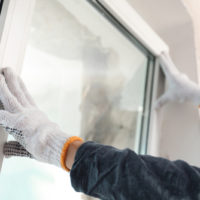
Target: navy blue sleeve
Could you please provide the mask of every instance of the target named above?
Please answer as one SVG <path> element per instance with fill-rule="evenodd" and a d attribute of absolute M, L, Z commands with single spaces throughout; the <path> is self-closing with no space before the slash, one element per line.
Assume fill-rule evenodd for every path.
<path fill-rule="evenodd" d="M 129 149 L 120 150 L 113 147 L 99 144 L 92 142 L 86 142 L 77 151 L 74 164 L 70 173 L 72 187 L 77 191 L 85 193 L 86 194 L 104 200 L 180 200 L 200 200 L 200 169 L 196 167 L 191 166 L 185 162 L 180 160 L 174 161 L 173 162 L 166 159 L 149 156 L 138 155 L 133 151 Z"/>

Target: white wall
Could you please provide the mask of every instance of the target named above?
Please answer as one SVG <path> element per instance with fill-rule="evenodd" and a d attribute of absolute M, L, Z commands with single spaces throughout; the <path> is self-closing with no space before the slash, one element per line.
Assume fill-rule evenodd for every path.
<path fill-rule="evenodd" d="M 195 43 L 197 59 L 198 67 L 198 74 L 200 74 L 200 11 L 199 13 L 200 7 L 200 1 L 198 0 L 189 0 L 191 1 L 186 0 L 182 0 L 183 3 L 187 9 L 191 17 L 193 22 L 194 32 Z"/>

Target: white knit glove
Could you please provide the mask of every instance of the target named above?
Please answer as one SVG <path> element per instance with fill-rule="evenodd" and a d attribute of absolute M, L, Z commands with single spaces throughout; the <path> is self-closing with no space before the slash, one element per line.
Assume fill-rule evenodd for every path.
<path fill-rule="evenodd" d="M 64 145 L 69 137 L 67 134 L 60 130 L 60 129 L 55 123 L 51 122 L 48 118 L 35 104 L 32 98 L 29 94 L 22 81 L 10 68 L 3 68 L 0 74 L 0 99 L 3 105 L 5 110 L 0 110 L 0 126 L 4 127 L 7 132 L 14 136 L 14 138 L 20 143 L 14 142 L 10 142 L 5 145 L 4 149 L 4 153 L 8 155 L 18 155 L 32 157 L 40 161 L 46 162 L 57 166 L 61 166 L 60 162 L 61 154 Z"/>
<path fill-rule="evenodd" d="M 196 105 L 200 105 L 200 88 L 197 84 L 192 81 L 184 74 L 179 72 L 170 57 L 167 53 L 162 53 L 159 58 L 161 66 L 166 77 L 168 87 L 166 92 L 159 98 L 155 104 L 155 108 L 159 108 L 165 104 L 169 102 L 190 102 Z"/>

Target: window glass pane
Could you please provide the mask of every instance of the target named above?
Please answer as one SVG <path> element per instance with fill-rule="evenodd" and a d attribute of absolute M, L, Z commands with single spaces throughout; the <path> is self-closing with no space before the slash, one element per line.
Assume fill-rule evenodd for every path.
<path fill-rule="evenodd" d="M 124 148 L 128 147 L 137 151 L 141 132 L 144 107 L 144 101 L 146 93 L 146 84 L 148 64 L 148 57 L 143 53 L 109 22 L 85 1 L 77 0 L 36 0 L 36 4 L 31 26 L 30 31 L 30 36 L 26 50 L 22 72 L 22 77 L 36 102 L 43 111 L 67 133 L 71 135 L 78 135 L 82 137 L 86 140 L 92 140 L 100 143 L 113 145 L 119 148 Z M 69 175 L 53 166 L 22 158 L 13 158 L 4 161 L 0 182 L 0 195 L 2 199 L 18 199 L 22 200 L 29 199 L 45 200 L 56 199 L 80 199 L 80 194 L 75 193 L 70 186 Z"/>

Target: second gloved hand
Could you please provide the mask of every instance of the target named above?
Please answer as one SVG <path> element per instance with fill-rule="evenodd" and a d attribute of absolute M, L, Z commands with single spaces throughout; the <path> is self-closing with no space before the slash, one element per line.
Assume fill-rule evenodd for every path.
<path fill-rule="evenodd" d="M 188 102 L 192 103 L 196 105 L 200 105 L 200 88 L 197 84 L 192 81 L 184 74 L 179 72 L 170 57 L 167 53 L 162 53 L 159 58 L 160 63 L 164 73 L 166 77 L 168 87 L 166 91 L 157 101 L 155 105 L 155 108 L 159 108 L 165 104 L 169 102 Z"/>

